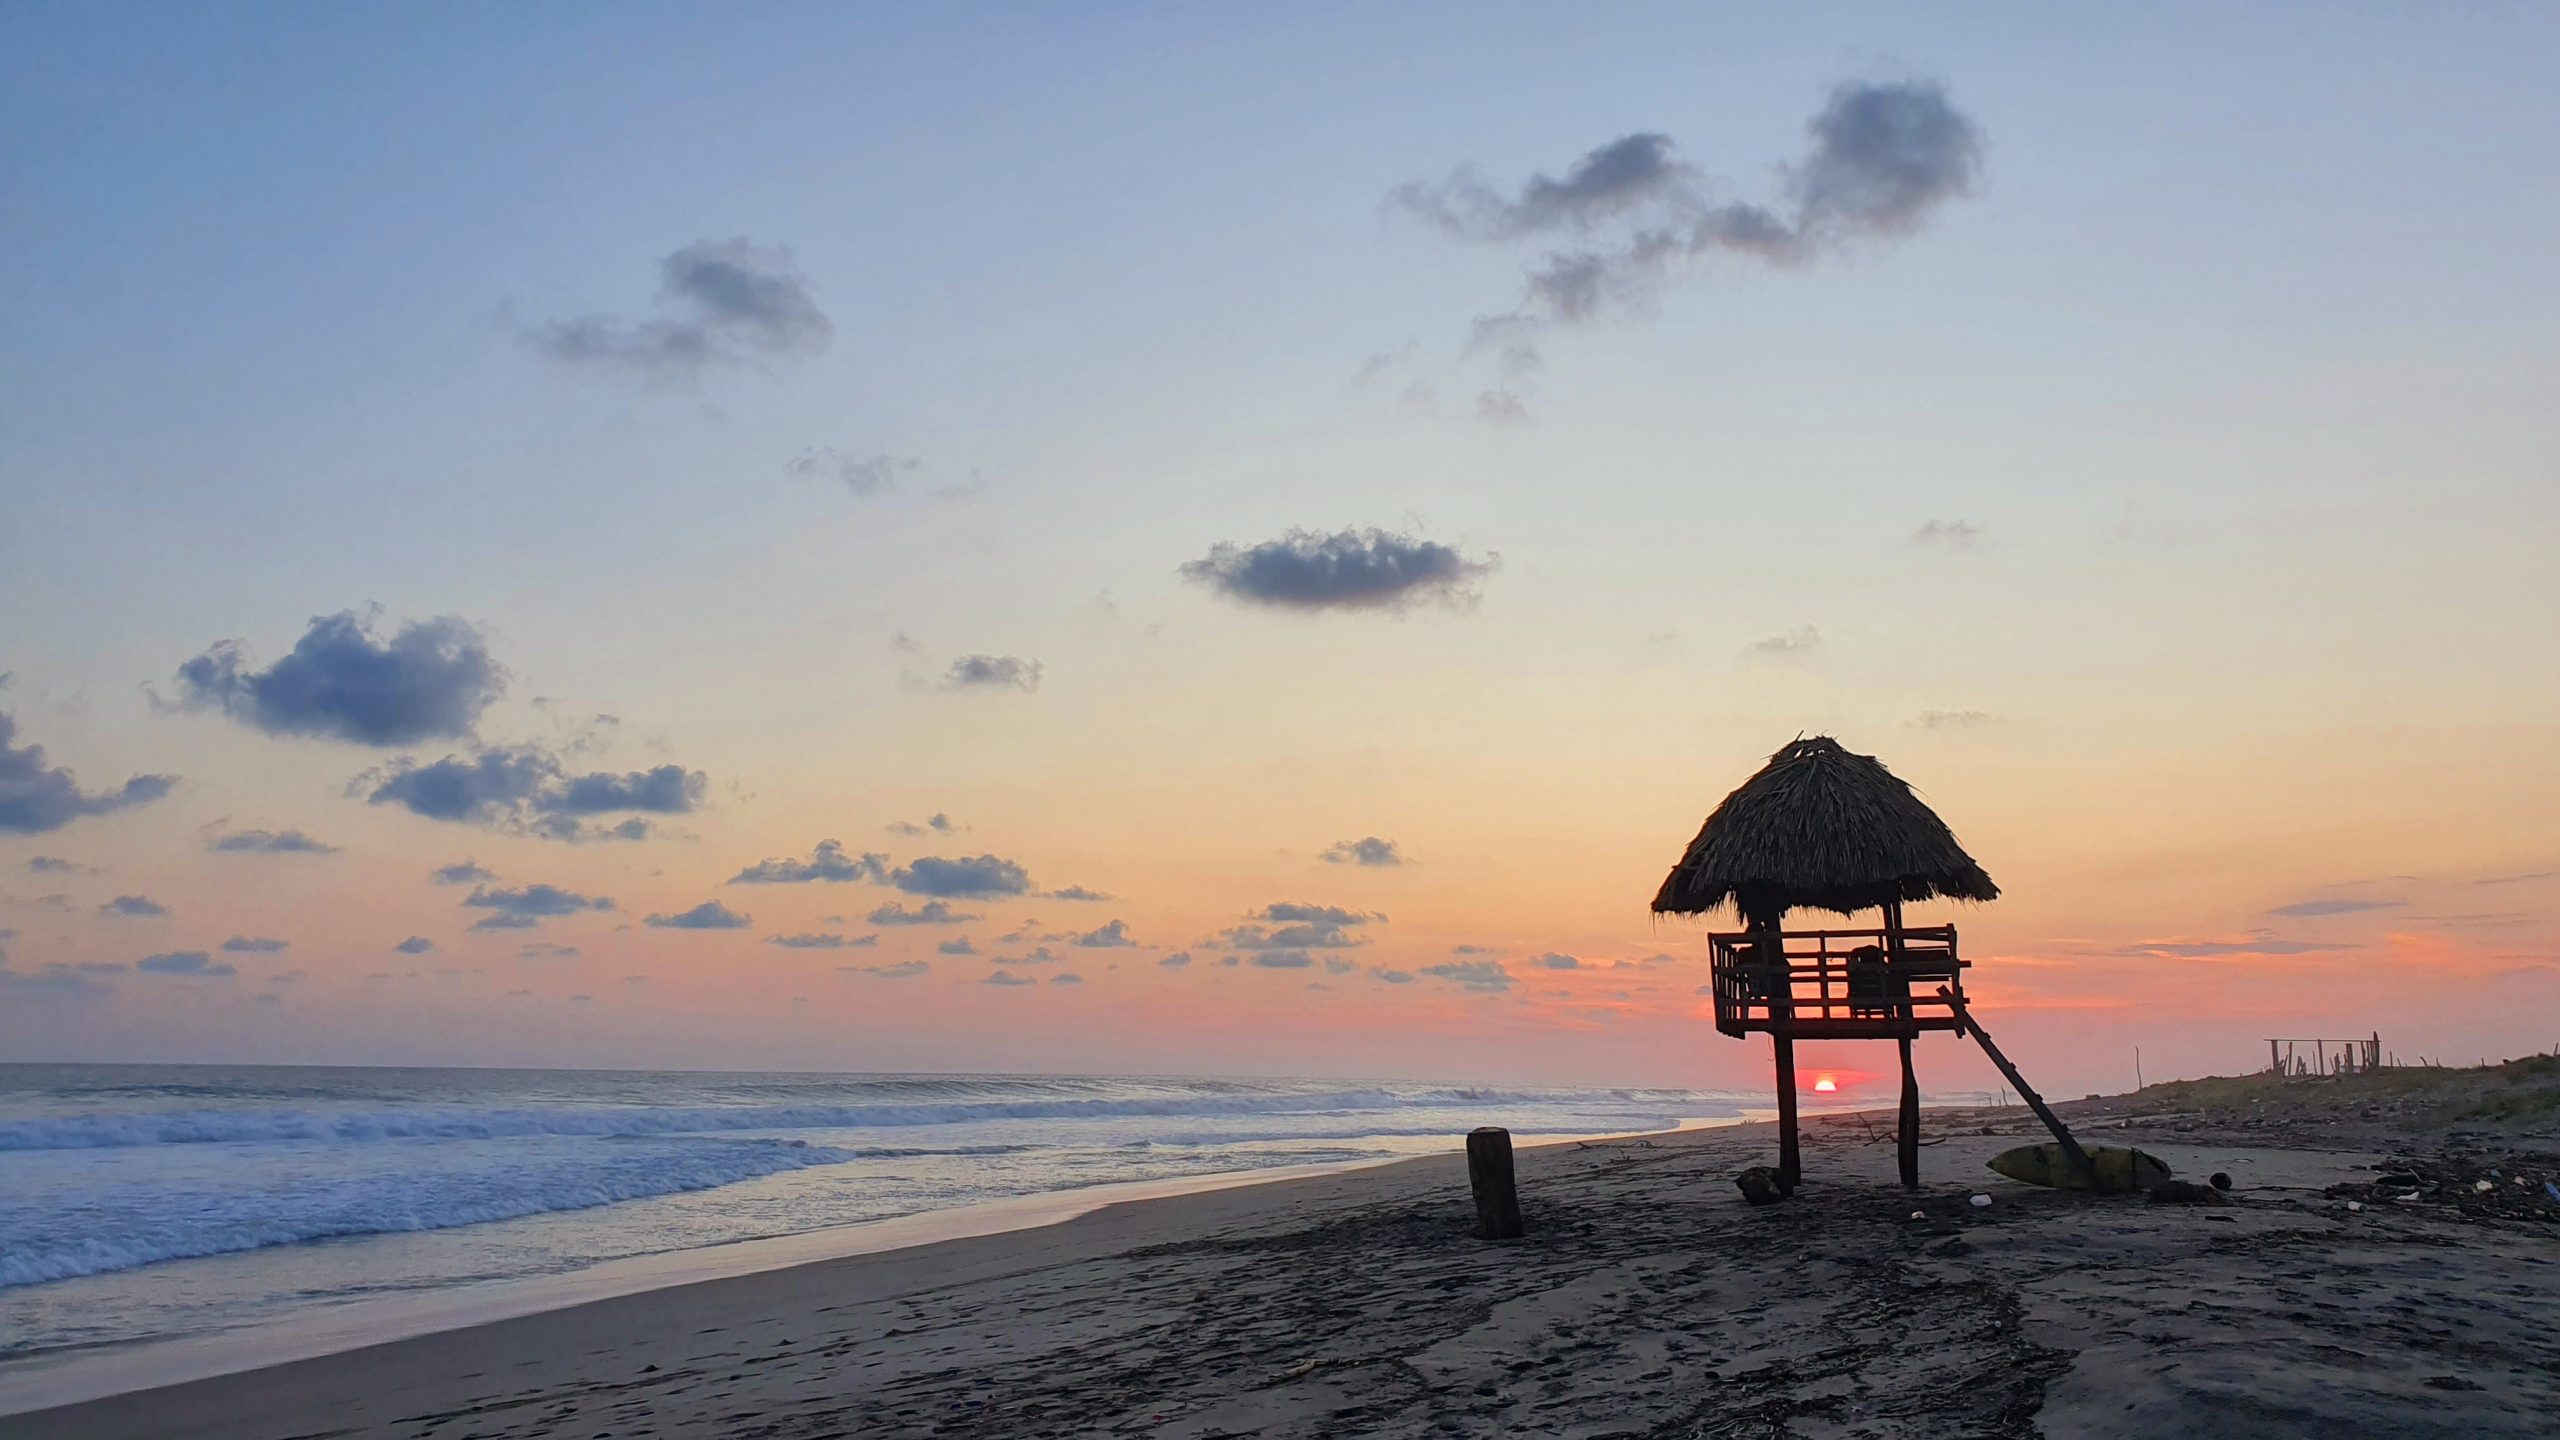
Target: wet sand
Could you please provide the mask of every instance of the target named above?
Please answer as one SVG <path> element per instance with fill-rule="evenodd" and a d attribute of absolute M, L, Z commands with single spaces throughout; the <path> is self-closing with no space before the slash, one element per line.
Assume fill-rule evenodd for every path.
<path fill-rule="evenodd" d="M 0 1435 L 95 1440 L 111 1437 L 498 1437 L 1213 1436 L 2549 1436 L 2560 1409 L 2560 1203 L 2544 1214 L 2518 1180 L 2560 1167 L 2513 1137 L 2412 1136 L 2388 1114 L 2302 1118 L 2283 1106 L 2159 1115 L 2100 1103 L 2069 1107 L 2094 1140 L 2143 1144 L 2187 1177 L 2231 1173 L 2231 1204 L 2189 1207 L 2043 1191 L 1996 1178 L 1982 1163 L 2000 1148 L 2043 1137 L 2023 1112 L 1931 1112 L 1919 1196 L 1895 1185 L 1888 1122 L 1844 1115 L 1811 1121 L 1799 1198 L 1760 1211 L 1742 1205 L 1729 1177 L 1774 1149 L 1762 1125 L 1519 1154 L 1528 1239 L 1477 1242 L 1461 1156 L 1107 1208 L 1055 1226 L 817 1263 L 624 1297 L 0 1421 Z"/>

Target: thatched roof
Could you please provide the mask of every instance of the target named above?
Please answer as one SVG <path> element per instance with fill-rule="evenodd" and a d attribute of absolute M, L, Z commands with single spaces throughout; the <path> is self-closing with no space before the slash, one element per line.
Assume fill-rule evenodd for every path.
<path fill-rule="evenodd" d="M 1985 901 L 1998 897 L 1998 888 L 1933 811 L 1873 757 L 1852 754 L 1827 736 L 1791 742 L 1713 811 L 1666 880 L 1651 905 L 1657 913 L 1701 914 L 1732 902 L 1746 918 L 1795 907 L 1848 913 L 1894 900 L 1921 901 L 1933 898 Z"/>

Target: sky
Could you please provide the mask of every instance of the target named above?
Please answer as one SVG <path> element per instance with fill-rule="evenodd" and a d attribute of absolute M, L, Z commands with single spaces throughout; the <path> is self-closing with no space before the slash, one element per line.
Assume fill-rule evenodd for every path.
<path fill-rule="evenodd" d="M 1981 1016 L 2042 1089 L 2072 1094 L 2261 1064 L 2267 1036 L 2381 1036 L 2386 1052 L 2468 1062 L 2560 1046 L 2560 369 L 2557 14 L 2546 7 L 2164 7 L 1896 6 L 200 6 L 0 4 L 0 1059 L 1273 1074 L 1765 1088 L 1769 1055 L 1703 1019 L 1707 922 L 1656 920 L 1649 897 L 1713 803 L 1798 734 L 1832 734 L 1914 784 L 2004 888 L 1997 903 L 1914 913 L 1959 925 Z M 1805 1066 L 1861 1094 L 1892 1061 L 1876 1043 L 1807 1046 Z M 1932 1036 L 1919 1071 L 1941 1093 L 1996 1084 L 1978 1052 Z"/>

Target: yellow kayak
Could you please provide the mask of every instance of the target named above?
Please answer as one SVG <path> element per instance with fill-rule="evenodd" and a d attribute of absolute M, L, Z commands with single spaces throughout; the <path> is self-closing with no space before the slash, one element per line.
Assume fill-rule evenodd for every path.
<path fill-rule="evenodd" d="M 2009 1149 L 1990 1160 L 1988 1167 L 2005 1177 L 2026 1183 L 2066 1189 L 2087 1189 L 2110 1194 L 2145 1192 L 2170 1176 L 2169 1166 L 2147 1153 L 2130 1147 L 2095 1145 L 2083 1147 L 2095 1171 L 2095 1183 L 2074 1171 L 2059 1143 L 2048 1142 Z"/>

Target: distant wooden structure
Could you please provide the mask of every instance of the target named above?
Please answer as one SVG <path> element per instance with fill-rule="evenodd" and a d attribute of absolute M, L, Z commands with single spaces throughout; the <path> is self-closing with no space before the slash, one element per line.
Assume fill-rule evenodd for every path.
<path fill-rule="evenodd" d="M 2271 1073 L 2291 1077 L 2355 1074 L 2385 1067 L 2378 1031 L 2362 1039 L 2270 1038 Z"/>
<path fill-rule="evenodd" d="M 1919 1097 L 1911 1045 L 1924 1030 L 1972 1034 L 2076 1160 L 2080 1148 L 1969 1016 L 1955 926 L 1907 926 L 1903 905 L 1935 899 L 1984 902 L 2001 892 L 1938 816 L 1875 758 L 1851 753 L 1830 737 L 1812 737 L 1787 745 L 1711 813 L 1651 902 L 1656 914 L 1706 914 L 1731 905 L 1746 928 L 1709 937 L 1716 1028 L 1738 1038 L 1765 1031 L 1773 1040 L 1781 1145 L 1778 1175 L 1788 1189 L 1801 1178 L 1794 1044 L 1799 1040 L 1896 1040 L 1901 1073 L 1897 1158 L 1903 1184 L 1918 1188 Z M 1880 912 L 1876 927 L 1787 931 L 1783 918 L 1798 908 L 1837 913 Z"/>

